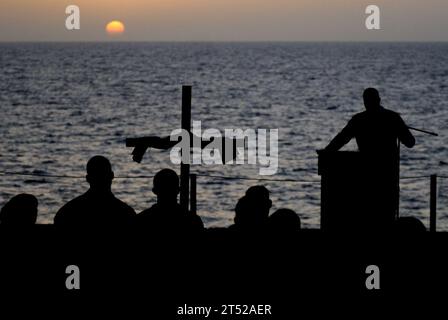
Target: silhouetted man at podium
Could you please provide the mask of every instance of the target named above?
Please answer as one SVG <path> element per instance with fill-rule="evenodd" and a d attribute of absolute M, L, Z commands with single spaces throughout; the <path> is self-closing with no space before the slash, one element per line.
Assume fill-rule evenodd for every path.
<path fill-rule="evenodd" d="M 380 106 L 381 99 L 377 90 L 373 88 L 367 88 L 363 94 L 364 103 L 366 111 L 356 114 L 343 129 L 329 144 L 325 149 L 326 152 L 336 152 L 354 137 L 365 162 L 362 174 L 366 182 L 366 187 L 363 191 L 363 210 L 361 214 L 365 215 L 367 224 L 373 227 L 388 225 L 395 219 L 398 211 L 399 183 L 399 142 L 411 149 L 415 144 L 415 139 L 399 114 Z"/>
<path fill-rule="evenodd" d="M 398 113 L 386 109 L 380 105 L 381 99 L 377 90 L 373 88 L 368 88 L 364 91 L 363 98 L 366 111 L 357 114 L 350 120 L 346 126 L 330 143 L 325 149 L 327 151 L 337 151 L 350 141 L 353 137 L 356 139 L 359 150 L 361 152 L 387 157 L 396 157 L 398 154 L 398 140 L 407 147 L 412 148 L 415 144 L 415 139 L 405 123 Z"/>

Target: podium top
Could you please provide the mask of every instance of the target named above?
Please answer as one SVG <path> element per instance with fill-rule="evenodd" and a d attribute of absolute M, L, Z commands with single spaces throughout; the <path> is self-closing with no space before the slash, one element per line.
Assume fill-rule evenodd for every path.
<path fill-rule="evenodd" d="M 341 172 L 349 170 L 352 171 L 364 165 L 365 163 L 363 154 L 358 151 L 342 151 L 330 152 L 322 150 L 318 150 L 318 174 L 321 175 L 325 174 L 329 172 L 333 172 L 337 171 Z"/>
<path fill-rule="evenodd" d="M 368 154 L 357 151 L 338 151 L 334 152 L 322 151 L 318 151 L 318 174 L 322 175 L 330 173 L 337 175 L 342 175 L 349 172 L 365 175 L 366 174 L 376 174 L 385 175 L 392 174 L 394 175 L 399 172 L 399 157 L 394 156 L 392 157 L 385 157 L 382 155 Z"/>

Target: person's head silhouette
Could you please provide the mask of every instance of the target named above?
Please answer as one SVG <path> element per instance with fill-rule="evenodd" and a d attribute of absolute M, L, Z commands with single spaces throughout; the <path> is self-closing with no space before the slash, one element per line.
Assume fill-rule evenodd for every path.
<path fill-rule="evenodd" d="M 269 215 L 269 211 L 272 205 L 272 202 L 269 198 L 269 190 L 263 186 L 253 186 L 247 190 L 245 196 L 240 198 L 235 208 L 235 225 L 247 229 L 255 229 L 264 228 L 267 223 L 267 219 Z"/>
<path fill-rule="evenodd" d="M 0 220 L 1 224 L 14 225 L 32 225 L 36 223 L 37 216 L 38 212 L 38 201 L 36 197 L 32 195 L 28 194 L 19 194 L 10 199 L 3 207 L 0 212 Z"/>
<path fill-rule="evenodd" d="M 159 203 L 173 202 L 177 202 L 177 197 L 179 193 L 180 189 L 179 184 L 179 178 L 175 171 L 168 169 L 163 169 L 156 174 L 153 181 L 153 191 L 156 195 Z"/>
<path fill-rule="evenodd" d="M 301 226 L 301 221 L 299 216 L 293 210 L 287 209 L 280 209 L 275 212 L 269 217 L 269 226 L 272 231 L 277 232 L 294 232 L 300 230 Z"/>
<path fill-rule="evenodd" d="M 367 111 L 373 111 L 379 108 L 380 106 L 381 99 L 378 90 L 374 88 L 368 88 L 364 90 L 363 97 L 365 107 Z"/>
<path fill-rule="evenodd" d="M 102 156 L 93 156 L 88 162 L 86 167 L 87 173 L 86 180 L 90 185 L 91 189 L 98 191 L 110 191 L 111 185 L 114 178 L 114 173 L 112 170 L 111 164 L 108 159 Z"/>
<path fill-rule="evenodd" d="M 266 187 L 259 185 L 255 186 L 251 186 L 246 192 L 246 196 L 248 197 L 251 207 L 257 210 L 260 216 L 263 220 L 269 216 L 269 211 L 272 206 L 272 202 L 269 197 L 269 191 Z"/>
<path fill-rule="evenodd" d="M 241 226 L 246 226 L 251 224 L 253 219 L 252 220 L 249 202 L 249 200 L 247 196 L 243 196 L 243 197 L 239 199 L 234 210 L 235 210 L 235 216 L 234 221 L 236 225 Z"/>

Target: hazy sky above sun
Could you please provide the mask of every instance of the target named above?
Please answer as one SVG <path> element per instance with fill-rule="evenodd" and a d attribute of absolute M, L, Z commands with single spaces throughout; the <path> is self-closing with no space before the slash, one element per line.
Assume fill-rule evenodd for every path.
<path fill-rule="evenodd" d="M 0 41 L 163 41 L 398 41 L 448 41 L 448 0 L 442 0 L 265 0 L 80 0 L 0 0 Z M 365 7 L 370 4 L 378 5 L 381 10 L 381 31 L 365 30 Z M 73 4 L 79 6 L 81 13 L 81 30 L 69 31 L 65 29 L 65 7 Z M 110 36 L 105 30 L 106 24 L 113 20 L 118 20 L 124 23 L 126 30 L 119 38 Z"/>

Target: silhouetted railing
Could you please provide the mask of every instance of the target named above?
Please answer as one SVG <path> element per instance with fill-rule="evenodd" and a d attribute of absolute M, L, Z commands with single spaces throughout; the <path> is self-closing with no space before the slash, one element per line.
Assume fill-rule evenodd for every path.
<path fill-rule="evenodd" d="M 269 182 L 289 182 L 305 184 L 311 184 L 320 183 L 320 180 L 309 180 L 287 179 L 278 179 L 260 178 L 236 176 L 229 176 L 206 174 L 190 174 L 191 191 L 191 195 L 190 209 L 195 213 L 197 209 L 197 203 L 196 199 L 197 193 L 197 177 L 206 177 L 218 179 L 255 181 L 262 182 L 264 181 Z M 400 180 L 425 179 L 430 179 L 430 210 L 429 225 L 430 232 L 436 232 L 437 228 L 437 211 L 438 189 L 438 179 L 448 179 L 448 176 L 433 174 L 432 175 L 410 176 L 400 177 Z M 39 173 L 20 172 L 8 171 L 2 171 L 0 175 L 7 176 L 29 176 L 45 178 L 66 179 L 85 179 L 85 176 L 65 175 L 58 175 Z M 154 175 L 133 175 L 129 176 L 116 176 L 115 179 L 149 179 L 154 177 Z"/>

